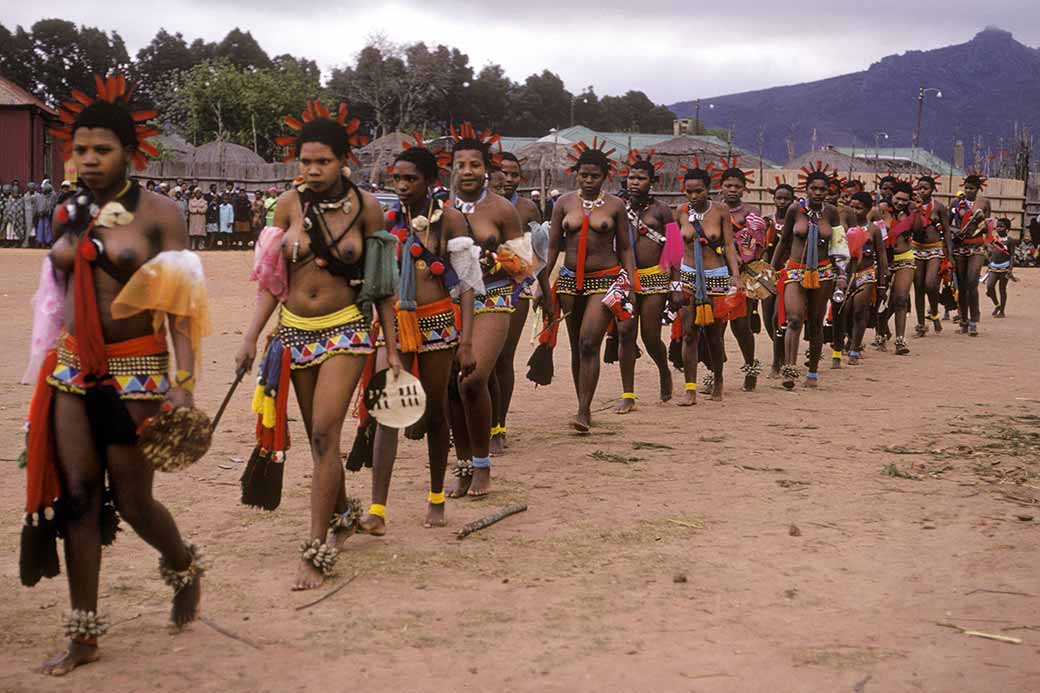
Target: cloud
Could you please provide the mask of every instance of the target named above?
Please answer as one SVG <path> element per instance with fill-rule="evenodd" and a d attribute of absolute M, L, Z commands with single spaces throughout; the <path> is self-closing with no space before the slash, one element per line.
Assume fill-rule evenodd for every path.
<path fill-rule="evenodd" d="M 1009 0 L 908 3 L 903 0 L 879 0 L 867 10 L 859 3 L 821 3 L 815 16 L 811 7 L 794 10 L 786 3 L 736 7 L 731 4 L 691 5 L 688 1 L 651 4 L 614 0 L 574 0 L 565 4 L 549 0 L 529 0 L 507 6 L 482 0 L 444 0 L 434 3 L 406 0 L 380 4 L 340 3 L 288 7 L 283 0 L 256 0 L 247 4 L 230 0 L 133 1 L 125 0 L 91 3 L 55 0 L 44 13 L 27 3 L 3 9 L 0 23 L 27 26 L 44 17 L 57 16 L 82 24 L 118 30 L 134 54 L 161 28 L 216 42 L 235 26 L 250 31 L 270 55 L 287 53 L 316 59 L 325 71 L 351 61 L 370 33 L 380 32 L 399 42 L 443 43 L 465 52 L 476 70 L 490 62 L 501 64 L 515 82 L 546 68 L 558 74 L 575 94 L 591 84 L 600 96 L 641 89 L 655 102 L 665 103 L 808 81 L 865 69 L 885 55 L 911 50 L 924 50 L 966 41 L 988 24 L 1014 28 L 1018 40 L 1031 46 L 1040 42 L 1040 5 L 1028 7 Z"/>

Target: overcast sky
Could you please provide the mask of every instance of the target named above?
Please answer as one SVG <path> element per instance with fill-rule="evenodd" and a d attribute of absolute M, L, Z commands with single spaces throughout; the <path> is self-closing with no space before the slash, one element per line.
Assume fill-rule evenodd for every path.
<path fill-rule="evenodd" d="M 622 2 L 614 0 L 491 2 L 484 0 L 397 0 L 362 3 L 351 1 L 288 3 L 284 0 L 106 0 L 99 2 L 52 0 L 43 12 L 36 3 L 5 2 L 0 21 L 10 29 L 50 16 L 120 32 L 133 55 L 161 29 L 184 34 L 186 39 L 220 40 L 234 26 L 250 31 L 270 55 L 289 53 L 317 60 L 324 70 L 350 61 L 370 34 L 381 31 L 399 42 L 441 43 L 461 49 L 476 69 L 491 61 L 501 64 L 512 79 L 518 81 L 546 67 L 560 75 L 573 93 L 591 84 L 601 96 L 638 88 L 659 104 L 808 81 L 865 69 L 880 57 L 913 49 L 924 50 L 967 41 L 988 24 L 1011 30 L 1019 41 L 1034 47 L 1040 44 L 1040 4 L 1030 0 L 942 1 L 876 0 L 868 10 L 859 2 L 819 1 L 817 14 L 803 3 L 771 2 L 766 3 Z"/>

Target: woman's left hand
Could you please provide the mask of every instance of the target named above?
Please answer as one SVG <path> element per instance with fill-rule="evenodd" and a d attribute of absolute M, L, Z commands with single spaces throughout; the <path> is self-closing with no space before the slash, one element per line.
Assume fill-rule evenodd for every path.
<path fill-rule="evenodd" d="M 165 401 L 166 404 L 173 408 L 182 408 L 180 407 L 190 408 L 194 407 L 194 402 L 193 393 L 179 387 L 172 387 L 168 392 Z"/>
<path fill-rule="evenodd" d="M 388 350 L 387 359 L 387 367 L 393 371 L 395 378 L 399 376 L 402 370 L 402 364 L 399 353 L 395 350 L 391 351 Z"/>

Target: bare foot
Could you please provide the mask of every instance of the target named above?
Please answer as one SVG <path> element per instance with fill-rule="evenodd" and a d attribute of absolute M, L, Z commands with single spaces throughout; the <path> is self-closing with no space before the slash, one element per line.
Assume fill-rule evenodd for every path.
<path fill-rule="evenodd" d="M 721 375 L 714 378 L 710 398 L 711 401 L 722 401 L 723 397 L 723 383 Z"/>
<path fill-rule="evenodd" d="M 368 534 L 374 536 L 384 536 L 386 532 L 386 522 L 381 516 L 365 513 L 359 519 L 357 523 L 357 532 L 363 534 Z M 339 550 L 345 541 L 346 537 L 340 540 L 338 532 L 333 545 Z M 343 532 L 348 538 L 350 533 Z"/>
<path fill-rule="evenodd" d="M 471 497 L 482 497 L 488 495 L 491 490 L 491 472 L 490 468 L 474 468 L 472 479 L 467 495 Z"/>
<path fill-rule="evenodd" d="M 70 640 L 66 650 L 45 661 L 40 668 L 41 673 L 53 676 L 63 676 L 79 666 L 97 661 L 100 656 L 97 645 Z"/>
<path fill-rule="evenodd" d="M 196 575 L 191 583 L 184 587 L 174 595 L 171 613 L 171 623 L 178 628 L 182 628 L 196 619 L 201 598 L 201 575 Z"/>
<path fill-rule="evenodd" d="M 301 560 L 298 570 L 296 578 L 292 587 L 292 591 L 299 591 L 319 588 L 323 583 L 325 578 L 322 572 L 310 562 Z"/>
<path fill-rule="evenodd" d="M 747 392 L 752 392 L 756 389 L 757 385 L 757 376 L 746 375 L 744 379 L 744 383 L 742 389 Z"/>
<path fill-rule="evenodd" d="M 659 373 L 660 381 L 660 398 L 663 403 L 671 400 L 673 396 L 673 382 L 671 372 L 666 368 Z"/>
<path fill-rule="evenodd" d="M 445 507 L 445 503 L 428 503 L 428 508 L 426 517 L 423 524 L 423 528 L 446 527 Z"/>
<path fill-rule="evenodd" d="M 587 414 L 578 414 L 573 418 L 571 423 L 572 427 L 575 430 L 580 433 L 588 433 L 591 425 L 591 417 Z"/>
<path fill-rule="evenodd" d="M 466 496 L 472 482 L 472 476 L 474 468 L 471 459 L 457 459 L 454 467 L 451 472 L 455 479 L 451 486 L 447 492 L 447 497 L 452 498 L 460 498 Z"/>
<path fill-rule="evenodd" d="M 489 445 L 489 456 L 498 456 L 503 454 L 505 450 L 504 437 L 500 434 L 497 433 L 491 437 Z"/>
<path fill-rule="evenodd" d="M 770 369 L 770 371 L 766 377 L 771 380 L 778 379 L 780 376 L 780 367 L 774 364 Z"/>
<path fill-rule="evenodd" d="M 818 387 L 818 379 L 806 376 L 804 383 L 804 387 L 814 389 Z"/>
<path fill-rule="evenodd" d="M 683 399 L 679 402 L 679 406 L 693 406 L 697 404 L 696 390 L 686 390 Z"/>
<path fill-rule="evenodd" d="M 613 413 L 620 414 L 626 414 L 632 411 L 635 405 L 635 400 L 633 399 L 623 397 L 618 402 Z"/>
<path fill-rule="evenodd" d="M 842 369 L 842 358 L 832 358 L 832 362 L 831 369 Z"/>

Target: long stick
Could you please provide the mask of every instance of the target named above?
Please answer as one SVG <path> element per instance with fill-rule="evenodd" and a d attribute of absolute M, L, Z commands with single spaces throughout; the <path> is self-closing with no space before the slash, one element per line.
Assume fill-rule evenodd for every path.
<path fill-rule="evenodd" d="M 215 431 L 219 422 L 227 407 L 235 391 L 242 380 L 246 372 L 246 368 L 239 368 L 236 372 L 236 377 L 228 391 L 213 420 L 211 427 Z"/>
<path fill-rule="evenodd" d="M 468 524 L 461 528 L 456 534 L 456 539 L 461 540 L 475 532 L 490 526 L 511 515 L 528 510 L 527 504 L 514 504 L 505 507 L 489 515 Z"/>
<path fill-rule="evenodd" d="M 537 340 L 540 336 L 552 328 L 556 325 L 562 322 L 570 315 L 572 311 L 568 311 L 552 321 L 539 332 L 534 336 L 533 340 Z"/>
<path fill-rule="evenodd" d="M 252 642 L 227 630 L 204 617 L 200 617 L 200 621 L 213 629 L 219 633 L 259 651 L 261 648 Z"/>
<path fill-rule="evenodd" d="M 300 611 L 316 605 L 340 591 L 348 585 L 357 577 L 359 573 L 355 572 L 351 577 L 338 586 L 317 599 L 302 605 L 294 608 L 296 611 Z"/>

